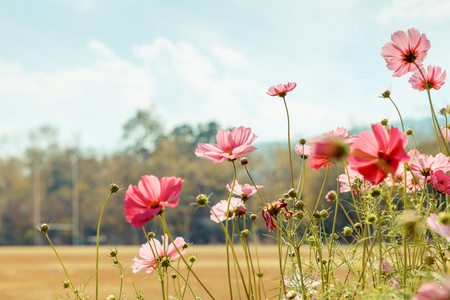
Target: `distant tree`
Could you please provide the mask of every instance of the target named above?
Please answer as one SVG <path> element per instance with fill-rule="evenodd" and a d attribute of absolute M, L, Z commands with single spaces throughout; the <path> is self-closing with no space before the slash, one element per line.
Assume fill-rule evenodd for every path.
<path fill-rule="evenodd" d="M 153 151 L 156 143 L 163 133 L 162 129 L 162 125 L 153 109 L 143 110 L 139 109 L 134 116 L 123 125 L 123 133 L 122 137 L 124 141 L 128 143 L 127 150 L 139 155 L 142 160 L 145 160 Z"/>

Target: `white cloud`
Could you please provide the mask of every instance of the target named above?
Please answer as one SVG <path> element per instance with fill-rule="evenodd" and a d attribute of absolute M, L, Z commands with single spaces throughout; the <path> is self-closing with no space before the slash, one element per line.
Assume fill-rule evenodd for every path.
<path fill-rule="evenodd" d="M 450 13 L 450 2 L 446 0 L 393 0 L 392 3 L 384 7 L 375 15 L 375 19 L 382 24 L 386 25 L 392 22 L 424 22 L 434 24 L 448 21 Z"/>

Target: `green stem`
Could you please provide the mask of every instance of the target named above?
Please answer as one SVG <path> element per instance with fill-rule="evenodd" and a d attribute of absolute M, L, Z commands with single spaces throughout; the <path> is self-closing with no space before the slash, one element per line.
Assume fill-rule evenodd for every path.
<path fill-rule="evenodd" d="M 293 170 L 292 161 L 291 147 L 290 138 L 290 124 L 289 113 L 285 97 L 282 97 L 284 102 L 285 107 L 287 116 L 288 134 L 288 144 L 289 158 L 290 166 L 291 184 L 291 188 L 294 188 L 294 186 Z"/>
<path fill-rule="evenodd" d="M 100 215 L 97 228 L 96 248 L 96 293 L 96 300 L 98 299 L 98 292 L 99 280 L 98 276 L 99 270 L 98 264 L 99 266 L 99 244 L 100 228 L 103 215 L 107 203 L 113 193 L 114 192 L 110 192 L 103 205 Z"/>
<path fill-rule="evenodd" d="M 403 120 L 400 112 L 398 108 L 390 96 L 388 98 L 392 103 L 397 111 L 398 114 L 401 122 L 402 127 L 402 131 L 405 132 Z"/>

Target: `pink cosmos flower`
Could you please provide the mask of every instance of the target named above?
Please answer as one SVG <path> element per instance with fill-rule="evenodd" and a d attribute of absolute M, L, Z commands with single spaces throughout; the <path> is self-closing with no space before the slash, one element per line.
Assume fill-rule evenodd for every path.
<path fill-rule="evenodd" d="M 417 152 L 418 156 L 414 159 L 410 166 L 411 169 L 416 176 L 420 179 L 422 179 L 426 177 L 428 182 L 432 181 L 430 177 L 432 171 L 442 170 L 445 173 L 450 170 L 450 165 L 448 157 L 442 153 L 438 153 L 435 157 L 431 155 L 427 156 L 428 155 L 421 155 Z"/>
<path fill-rule="evenodd" d="M 411 71 L 416 68 L 414 63 L 420 67 L 422 66 L 422 62 L 425 58 L 430 47 L 430 43 L 425 34 L 421 34 L 417 29 L 413 28 L 408 30 L 408 35 L 403 31 L 398 31 L 391 35 L 391 42 L 386 43 L 382 49 L 381 53 L 387 64 L 387 68 L 392 71 L 394 71 L 393 76 L 395 77 L 399 77 Z"/>
<path fill-rule="evenodd" d="M 196 156 L 202 158 L 209 159 L 215 163 L 218 163 L 227 160 L 234 160 L 257 149 L 251 145 L 257 137 L 254 133 L 251 138 L 251 128 L 246 128 L 242 126 L 240 127 L 234 127 L 231 132 L 229 131 L 219 130 L 216 136 L 217 144 L 204 143 L 200 143 L 195 151 Z"/>
<path fill-rule="evenodd" d="M 364 176 L 364 178 L 373 184 L 379 184 L 385 179 L 388 174 L 394 174 L 400 163 L 409 161 L 409 157 L 404 149 L 408 142 L 406 135 L 393 126 L 389 131 L 378 123 L 371 126 L 374 134 L 366 131 L 361 133 L 359 137 L 355 139 L 350 149 L 350 155 L 348 159 L 351 168 Z"/>
<path fill-rule="evenodd" d="M 231 197 L 229 205 L 227 200 L 221 200 L 215 205 L 211 208 L 211 212 L 210 219 L 217 223 L 221 222 L 227 219 L 229 220 L 234 218 L 236 214 L 238 215 L 242 215 L 242 211 L 246 210 L 243 202 L 241 198 Z M 227 212 L 227 207 L 229 209 Z"/>
<path fill-rule="evenodd" d="M 444 171 L 440 170 L 436 170 L 438 171 L 432 171 L 430 177 L 431 177 L 431 181 L 433 185 L 439 192 L 450 195 L 450 175 L 445 175 Z"/>
<path fill-rule="evenodd" d="M 144 175 L 137 186 L 129 185 L 124 201 L 125 205 L 126 219 L 130 224 L 136 228 L 140 227 L 144 225 L 160 212 L 163 206 L 174 207 L 178 205 L 183 179 L 174 177 L 164 177 L 160 180 L 156 177 L 152 175 Z"/>
<path fill-rule="evenodd" d="M 307 159 L 311 156 L 311 152 L 312 148 L 310 145 L 304 145 L 296 144 L 295 149 L 295 151 L 301 158 L 306 160 Z"/>
<path fill-rule="evenodd" d="M 307 290 L 307 295 L 312 298 L 307 298 L 312 300 L 316 299 L 318 292 L 315 288 L 322 283 L 321 282 L 321 281 L 315 279 L 319 276 L 315 273 L 310 277 L 303 275 L 303 283 L 305 287 Z M 299 270 L 296 270 L 294 274 L 291 277 L 291 279 L 285 279 L 284 282 L 286 286 L 287 287 L 296 290 L 301 290 L 302 286 L 302 276 L 299 272 Z M 302 299 L 302 297 L 300 293 L 299 293 L 295 299 Z"/>
<path fill-rule="evenodd" d="M 412 298 L 410 299 L 413 300 L 447 300 L 450 298 L 450 294 L 448 289 L 442 289 L 440 285 L 438 283 L 434 282 L 429 282 L 421 285 L 418 289 L 418 294 Z"/>
<path fill-rule="evenodd" d="M 260 185 L 254 186 L 252 186 L 248 184 L 240 185 L 236 179 L 235 184 L 233 191 L 233 194 L 240 196 L 243 201 L 247 201 L 249 197 L 257 193 L 257 189 L 260 189 L 264 187 Z M 231 191 L 231 187 L 228 183 L 226 187 L 228 191 Z"/>
<path fill-rule="evenodd" d="M 431 230 L 432 230 L 437 234 L 448 239 L 450 239 L 450 224 L 447 223 L 448 221 L 448 213 L 442 212 L 438 215 L 435 213 L 431 213 L 429 217 L 427 219 L 427 224 Z M 445 224 L 441 222 L 443 220 L 448 224 Z"/>
<path fill-rule="evenodd" d="M 416 89 L 420 91 L 433 88 L 438 91 L 445 82 L 446 76 L 446 70 L 441 75 L 441 68 L 437 66 L 428 66 L 426 71 L 422 66 L 420 69 L 422 72 L 422 75 L 419 71 L 417 71 L 413 74 L 409 80 L 409 83 L 411 83 L 413 89 Z M 425 80 L 422 76 L 423 73 Z"/>
<path fill-rule="evenodd" d="M 267 93 L 268 95 L 273 96 L 285 97 L 287 93 L 293 90 L 297 85 L 297 84 L 293 82 L 294 83 L 289 83 L 286 85 L 282 84 L 278 84 L 280 85 L 270 87 Z"/>
<path fill-rule="evenodd" d="M 450 128 L 449 130 L 446 126 L 442 126 L 441 125 L 440 130 L 442 134 L 443 138 L 450 142 Z"/>
<path fill-rule="evenodd" d="M 165 265 L 161 263 L 164 258 L 170 259 L 170 262 L 180 257 L 179 252 L 175 249 L 179 249 L 181 254 L 183 255 L 187 252 L 182 249 L 185 244 L 184 238 L 178 237 L 169 246 L 169 239 L 167 235 L 161 236 L 164 246 L 162 245 L 160 241 L 154 238 L 150 239 L 150 245 L 148 242 L 142 245 L 139 251 L 139 254 L 142 259 L 136 257 L 133 259 L 134 263 L 132 267 L 134 273 L 138 273 L 144 270 L 147 274 L 151 274 L 159 269 L 157 268 Z"/>
<path fill-rule="evenodd" d="M 338 127 L 334 132 L 334 130 L 327 133 L 327 134 L 313 140 L 312 144 L 311 157 L 309 163 L 311 169 L 316 170 L 322 167 L 326 167 L 333 164 L 338 160 L 345 156 L 348 152 L 347 145 L 351 145 L 355 136 L 349 136 L 346 128 L 342 127 Z"/>
<path fill-rule="evenodd" d="M 352 169 L 349 166 L 348 171 L 348 176 L 346 170 L 344 174 L 339 175 L 340 189 L 340 193 L 348 192 L 352 190 L 355 194 L 358 192 L 364 191 L 368 191 L 372 186 L 369 182 L 365 181 L 363 176 L 356 171 Z"/>

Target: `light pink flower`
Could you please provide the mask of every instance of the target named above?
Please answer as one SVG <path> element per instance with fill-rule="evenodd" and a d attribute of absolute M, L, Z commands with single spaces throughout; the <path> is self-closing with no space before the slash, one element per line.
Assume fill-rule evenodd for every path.
<path fill-rule="evenodd" d="M 179 197 L 184 180 L 176 177 L 164 177 L 160 180 L 156 177 L 152 175 L 144 175 L 136 187 L 130 184 L 126 192 L 126 195 L 124 200 L 125 206 L 126 219 L 130 224 L 136 228 L 143 226 L 161 211 L 162 207 L 165 206 L 173 208 L 178 205 Z"/>
<path fill-rule="evenodd" d="M 283 84 L 278 84 L 280 85 L 270 87 L 267 93 L 268 95 L 272 96 L 276 96 L 285 97 L 287 93 L 291 91 L 295 88 L 297 84 L 293 82 L 294 83 L 288 83 L 287 85 Z"/>
<path fill-rule="evenodd" d="M 446 126 L 442 126 L 441 125 L 440 130 L 442 134 L 443 138 L 450 142 L 450 128 L 449 130 Z"/>
<path fill-rule="evenodd" d="M 163 246 L 160 241 L 154 238 L 149 240 L 150 244 L 148 242 L 142 245 L 139 251 L 139 254 L 142 259 L 136 257 L 133 259 L 134 263 L 132 267 L 134 273 L 138 273 L 144 270 L 147 274 L 151 274 L 158 270 L 158 266 L 161 262 L 163 258 L 167 258 L 172 261 L 180 257 L 179 252 L 175 249 L 179 249 L 181 254 L 184 255 L 186 251 L 182 249 L 185 244 L 185 240 L 181 237 L 177 237 L 174 242 L 169 245 L 169 239 L 167 235 L 161 236 L 162 240 L 165 245 Z"/>
<path fill-rule="evenodd" d="M 241 198 L 233 197 L 230 199 L 230 203 L 229 204 L 227 200 L 222 200 L 220 201 L 215 205 L 211 208 L 211 212 L 210 219 L 215 222 L 218 223 L 223 221 L 227 219 L 227 216 L 229 220 L 234 218 L 237 210 L 241 212 L 243 207 L 245 210 L 245 206 Z M 229 208 L 228 210 L 226 209 Z"/>
<path fill-rule="evenodd" d="M 410 167 L 414 174 L 419 178 L 425 178 L 426 176 L 428 182 L 430 182 L 431 171 L 435 171 L 440 170 L 444 171 L 444 173 L 450 170 L 450 165 L 448 157 L 442 153 L 438 153 L 435 157 L 431 155 L 427 156 L 428 155 L 418 155 L 413 161 Z"/>
<path fill-rule="evenodd" d="M 310 145 L 304 145 L 296 144 L 295 148 L 295 152 L 303 159 L 307 159 L 310 157 L 312 148 Z"/>
<path fill-rule="evenodd" d="M 348 192 L 352 190 L 356 193 L 359 192 L 364 191 L 368 191 L 372 186 L 369 182 L 365 181 L 363 176 L 356 171 L 352 169 L 349 166 L 348 171 L 348 176 L 346 170 L 344 174 L 339 175 L 340 189 L 340 193 Z M 350 178 L 350 183 L 349 181 Z"/>
<path fill-rule="evenodd" d="M 227 160 L 234 160 L 257 149 L 251 145 L 257 137 L 254 133 L 251 138 L 251 128 L 246 128 L 242 126 L 240 127 L 234 127 L 231 132 L 229 131 L 219 130 L 216 136 L 217 144 L 205 143 L 200 143 L 195 151 L 197 157 L 209 159 L 215 163 L 218 163 Z"/>
<path fill-rule="evenodd" d="M 447 300 L 450 298 L 450 294 L 448 290 L 449 289 L 442 289 L 440 285 L 438 283 L 434 282 L 429 282 L 421 285 L 418 289 L 418 294 L 411 299 L 412 300 Z"/>
<path fill-rule="evenodd" d="M 436 170 L 438 171 L 432 171 L 430 176 L 431 180 L 431 182 L 433 185 L 439 192 L 450 195 L 450 175 L 445 175 L 444 171 L 440 170 Z"/>
<path fill-rule="evenodd" d="M 379 124 L 372 125 L 373 134 L 366 131 L 361 133 L 359 137 L 355 139 L 350 149 L 350 155 L 348 159 L 351 168 L 364 176 L 364 178 L 373 184 L 377 184 L 382 182 L 388 174 L 394 174 L 400 163 L 409 161 L 409 157 L 404 149 L 408 143 L 408 139 L 404 133 L 393 127 L 388 131 L 384 127 Z"/>
<path fill-rule="evenodd" d="M 303 274 L 303 282 L 304 286 L 307 290 L 307 295 L 312 298 L 307 298 L 310 299 L 316 299 L 318 292 L 315 288 L 322 283 L 321 282 L 320 280 L 316 280 L 317 274 L 318 273 L 315 273 L 310 277 Z M 296 290 L 301 290 L 302 288 L 302 276 L 299 272 L 299 270 L 296 270 L 294 274 L 290 277 L 293 279 L 285 279 L 284 282 L 286 286 L 287 287 Z M 301 293 L 298 293 L 297 297 L 293 299 L 302 299 L 302 297 Z"/>
<path fill-rule="evenodd" d="M 442 71 L 440 67 L 436 66 L 428 66 L 427 71 L 422 67 L 419 69 L 423 72 L 416 71 L 409 80 L 409 83 L 411 83 L 413 89 L 416 89 L 420 91 L 433 88 L 438 91 L 445 82 L 446 76 L 446 70 L 441 74 Z M 424 75 L 425 79 L 421 76 Z"/>
<path fill-rule="evenodd" d="M 310 160 L 309 163 L 311 169 L 316 170 L 322 167 L 326 167 L 333 164 L 338 160 L 345 156 L 348 152 L 347 145 L 351 145 L 355 136 L 349 136 L 346 128 L 342 127 L 338 127 L 335 131 L 331 131 L 324 135 L 313 140 L 311 147 L 312 147 Z"/>
<path fill-rule="evenodd" d="M 240 196 L 242 200 L 246 201 L 251 196 L 257 193 L 257 188 L 260 189 L 264 187 L 260 185 L 254 186 L 252 186 L 248 184 L 240 185 L 236 179 L 235 184 L 233 191 L 233 194 Z M 226 187 L 228 191 L 231 191 L 231 187 L 228 183 Z"/>
<path fill-rule="evenodd" d="M 427 224 L 431 230 L 432 230 L 437 234 L 448 239 L 450 239 L 450 224 L 446 224 L 442 223 L 439 219 L 440 216 L 442 220 L 443 219 L 448 219 L 448 217 L 444 215 L 448 213 L 441 212 L 438 216 L 436 213 L 431 213 L 429 217 L 427 219 Z"/>
<path fill-rule="evenodd" d="M 403 31 L 398 31 L 391 35 L 391 42 L 386 43 L 382 49 L 381 53 L 387 64 L 387 68 L 392 71 L 394 71 L 393 76 L 395 77 L 399 77 L 416 69 L 414 63 L 420 67 L 422 66 L 422 62 L 425 58 L 430 47 L 430 43 L 425 34 L 421 34 L 416 28 L 412 28 L 408 30 L 408 35 Z"/>

